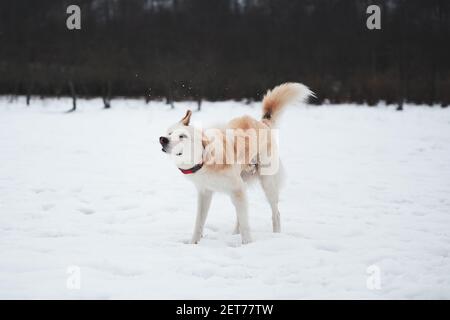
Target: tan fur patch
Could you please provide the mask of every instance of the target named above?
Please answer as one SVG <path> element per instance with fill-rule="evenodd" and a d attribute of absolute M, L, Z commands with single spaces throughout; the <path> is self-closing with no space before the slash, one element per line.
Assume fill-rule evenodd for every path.
<path fill-rule="evenodd" d="M 217 130 L 214 140 L 204 138 L 204 147 L 208 150 L 208 145 L 212 143 L 215 146 L 209 146 L 212 151 L 205 154 L 204 163 L 212 170 L 217 171 L 229 168 L 235 164 L 240 165 L 242 170 L 247 170 L 249 166 L 253 166 L 257 164 L 257 160 L 262 147 L 266 150 L 270 150 L 271 146 L 271 131 L 268 125 L 249 116 L 242 116 L 231 120 L 224 129 Z M 266 137 L 260 137 L 261 132 L 265 133 Z M 261 141 L 265 146 L 258 145 Z M 232 137 L 229 135 L 231 129 Z M 252 169 L 247 171 L 254 171 Z"/>

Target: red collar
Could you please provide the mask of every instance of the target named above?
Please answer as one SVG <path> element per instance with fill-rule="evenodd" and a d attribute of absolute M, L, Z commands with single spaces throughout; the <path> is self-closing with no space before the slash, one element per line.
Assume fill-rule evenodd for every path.
<path fill-rule="evenodd" d="M 183 169 L 179 168 L 180 171 L 184 174 L 192 174 L 196 172 L 202 168 L 203 164 L 204 163 L 200 163 L 189 169 Z"/>

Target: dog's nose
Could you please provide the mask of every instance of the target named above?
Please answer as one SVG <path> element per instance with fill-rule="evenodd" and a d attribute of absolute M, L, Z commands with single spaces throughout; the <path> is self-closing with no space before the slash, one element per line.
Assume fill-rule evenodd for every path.
<path fill-rule="evenodd" d="M 164 146 L 168 144 L 169 143 L 169 139 L 163 136 L 162 135 L 159 139 L 160 142 L 162 146 Z"/>

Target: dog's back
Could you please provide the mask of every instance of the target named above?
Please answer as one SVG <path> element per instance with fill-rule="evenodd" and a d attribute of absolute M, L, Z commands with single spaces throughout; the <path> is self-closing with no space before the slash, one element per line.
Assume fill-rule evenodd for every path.
<path fill-rule="evenodd" d="M 313 94 L 307 87 L 299 83 L 286 83 L 276 87 L 272 90 L 269 90 L 264 97 L 263 101 L 262 116 L 261 120 L 257 120 L 249 116 L 244 116 L 235 118 L 228 122 L 226 129 L 233 130 L 233 150 L 235 158 L 242 166 L 241 176 L 246 179 L 259 173 L 259 168 L 261 164 L 262 160 L 269 161 L 274 157 L 279 155 L 273 153 L 276 147 L 272 129 L 276 127 L 280 116 L 285 106 L 291 103 L 305 101 L 309 96 Z"/>

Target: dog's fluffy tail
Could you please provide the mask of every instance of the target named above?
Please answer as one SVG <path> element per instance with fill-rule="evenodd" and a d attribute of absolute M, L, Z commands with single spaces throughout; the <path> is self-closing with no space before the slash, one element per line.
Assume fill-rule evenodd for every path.
<path fill-rule="evenodd" d="M 287 104 L 298 102 L 305 102 L 310 96 L 314 96 L 314 94 L 309 88 L 304 85 L 300 83 L 285 83 L 275 87 L 271 90 L 268 90 L 264 97 L 262 102 L 263 106 L 263 110 L 262 121 L 272 127 L 276 126 L 276 124 L 282 111 Z"/>

